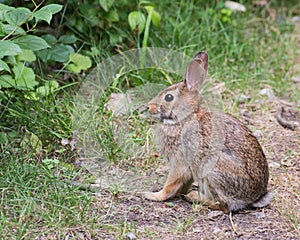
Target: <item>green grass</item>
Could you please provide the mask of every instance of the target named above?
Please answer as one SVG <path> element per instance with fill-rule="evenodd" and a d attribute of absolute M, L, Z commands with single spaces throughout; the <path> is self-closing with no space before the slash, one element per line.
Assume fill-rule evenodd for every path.
<path fill-rule="evenodd" d="M 92 222 L 88 213 L 92 198 L 91 194 L 81 191 L 67 182 L 77 177 L 79 173 L 66 168 L 64 164 L 60 164 L 51 168 L 47 165 L 40 163 L 34 155 L 12 154 L 5 150 L 1 155 L 0 172 L 1 205 L 0 212 L 0 233 L 1 239 L 21 239 L 23 238 L 30 239 L 43 234 L 62 234 L 72 227 L 85 225 L 87 229 Z M 55 168 L 60 169 L 55 171 Z"/>
<path fill-rule="evenodd" d="M 63 238 L 68 230 L 74 228 L 82 228 L 92 234 L 96 225 L 101 228 L 101 223 L 94 224 L 100 216 L 92 208 L 95 198 L 90 194 L 75 187 L 68 183 L 84 173 L 74 167 L 74 163 L 77 157 L 76 152 L 72 151 L 69 146 L 61 146 L 61 138 L 71 139 L 73 132 L 71 118 L 76 90 L 81 81 L 63 84 L 63 75 L 56 75 L 59 79 L 63 89 L 39 101 L 28 100 L 16 90 L 13 97 L 0 98 L 1 117 L 0 187 L 1 206 L 0 211 L 0 236 L 5 239 L 32 239 L 43 234 Z M 292 16 L 300 8 L 299 3 L 291 1 L 289 6 L 280 1 L 271 1 L 271 5 L 277 10 L 278 21 L 272 21 L 264 8 L 254 8 L 249 1 L 244 1 L 249 10 L 245 13 L 234 13 L 226 18 L 226 14 L 222 13 L 224 7 L 214 1 L 195 1 L 191 0 L 172 3 L 165 1 L 154 1 L 157 10 L 162 16 L 161 28 L 151 27 L 148 46 L 169 48 L 183 52 L 191 57 L 200 50 L 208 51 L 210 58 L 209 72 L 212 78 L 205 88 L 225 81 L 227 90 L 221 96 L 227 104 L 228 112 L 236 111 L 234 96 L 241 94 L 252 96 L 252 103 L 262 98 L 259 94 L 260 90 L 267 87 L 272 89 L 276 96 L 292 101 L 297 101 L 300 97 L 300 90 L 294 89 L 291 79 L 293 62 L 295 55 L 296 43 L 289 37 L 293 30 L 291 23 L 286 20 L 285 16 Z M 168 86 L 170 80 L 176 82 L 180 77 L 150 69 L 125 74 L 113 88 L 107 90 L 105 95 L 99 102 L 97 119 L 99 143 L 105 152 L 105 156 L 110 163 L 124 166 L 125 168 L 150 169 L 156 164 L 158 160 L 145 154 L 135 158 L 136 151 L 124 148 L 132 143 L 144 151 L 151 137 L 147 121 L 133 113 L 121 120 L 130 124 L 130 137 L 120 145 L 114 140 L 111 125 L 114 119 L 103 107 L 111 92 L 124 92 L 133 87 L 141 86 L 148 82 L 162 82 Z M 132 223 L 126 222 L 113 228 L 119 238 L 123 237 L 127 230 L 135 232 L 135 227 Z M 132 39 L 126 39 L 122 48 L 127 49 L 126 41 L 133 40 L 135 47 L 141 47 L 142 37 L 132 36 Z M 181 221 L 174 231 L 184 232 L 192 220 Z M 111 56 L 114 52 L 110 49 L 104 49 L 100 56 Z M 57 159 L 58 163 L 50 166 L 45 163 L 44 159 Z M 102 45 L 91 41 L 87 44 L 98 46 Z M 120 190 L 111 189 L 113 195 Z M 37 141 L 41 143 L 38 148 L 35 144 Z M 164 79 L 167 75 L 171 79 Z"/>

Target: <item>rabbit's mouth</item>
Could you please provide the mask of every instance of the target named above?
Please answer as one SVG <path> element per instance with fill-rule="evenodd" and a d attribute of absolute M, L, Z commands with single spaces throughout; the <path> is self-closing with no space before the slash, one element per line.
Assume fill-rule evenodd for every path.
<path fill-rule="evenodd" d="M 160 116 L 160 120 L 163 124 L 172 125 L 178 123 L 177 118 L 176 120 L 176 116 L 173 115 L 171 111 L 171 114 L 169 116 L 163 115 Z"/>

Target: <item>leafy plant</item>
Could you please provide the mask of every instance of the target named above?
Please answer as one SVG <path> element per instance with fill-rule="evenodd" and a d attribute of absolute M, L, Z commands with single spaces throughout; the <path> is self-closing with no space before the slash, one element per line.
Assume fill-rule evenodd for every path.
<path fill-rule="evenodd" d="M 23 7 L 14 8 L 0 3 L 0 36 L 3 37 L 0 43 L 0 70 L 1 74 L 0 79 L 0 88 L 14 88 L 20 90 L 33 90 L 38 84 L 34 70 L 30 64 L 36 60 L 36 51 L 42 50 L 50 47 L 48 43 L 42 38 L 31 34 L 40 21 L 44 21 L 50 23 L 52 16 L 61 10 L 62 6 L 58 4 L 50 4 L 43 7 L 37 4 L 32 12 L 30 9 Z"/>
<path fill-rule="evenodd" d="M 144 35 L 142 45 L 141 66 L 141 68 L 143 68 L 145 64 L 146 48 L 148 46 L 148 42 L 151 23 L 152 22 L 154 26 L 158 27 L 160 25 L 161 17 L 159 13 L 154 9 L 154 4 L 148 1 L 143 1 L 139 4 L 143 7 L 140 9 L 142 9 L 146 10 L 147 14 L 147 18 L 146 20 L 145 16 L 141 10 L 139 11 L 135 11 L 131 12 L 128 16 L 128 21 L 132 31 L 136 31 L 134 32 L 139 35 L 140 34 L 144 32 Z"/>

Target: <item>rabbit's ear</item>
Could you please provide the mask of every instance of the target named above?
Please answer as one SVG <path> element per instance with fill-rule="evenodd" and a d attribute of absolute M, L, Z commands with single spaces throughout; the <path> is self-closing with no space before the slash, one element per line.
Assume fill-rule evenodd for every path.
<path fill-rule="evenodd" d="M 198 89 L 205 79 L 207 74 L 208 64 L 208 56 L 206 52 L 199 52 L 189 64 L 186 71 L 185 82 L 187 86 L 188 90 L 194 89 Z"/>

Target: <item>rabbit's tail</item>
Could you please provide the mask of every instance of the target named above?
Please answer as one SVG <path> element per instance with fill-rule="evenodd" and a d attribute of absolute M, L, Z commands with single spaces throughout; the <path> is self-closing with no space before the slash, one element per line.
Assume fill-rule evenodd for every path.
<path fill-rule="evenodd" d="M 257 201 L 253 203 L 252 202 L 252 207 L 259 208 L 265 207 L 265 206 L 269 205 L 273 197 L 273 194 L 271 192 L 267 192 L 266 194 Z"/>

